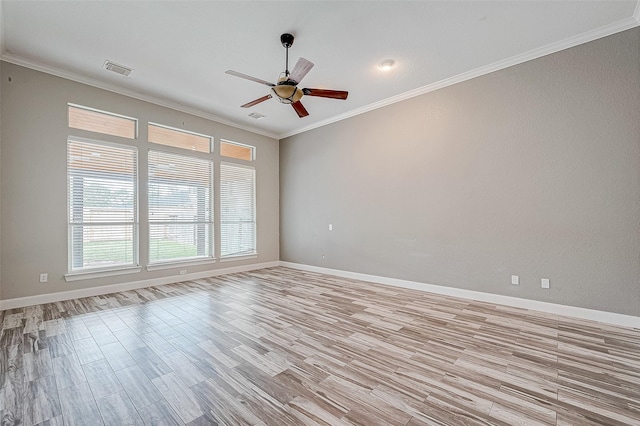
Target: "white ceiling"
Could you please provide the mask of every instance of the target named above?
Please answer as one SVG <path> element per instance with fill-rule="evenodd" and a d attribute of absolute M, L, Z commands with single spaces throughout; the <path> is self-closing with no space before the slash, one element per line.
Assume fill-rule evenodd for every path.
<path fill-rule="evenodd" d="M 636 26 L 640 21 L 638 1 L 392 1 L 382 2 L 292 1 L 1 1 L 0 44 L 2 59 L 138 97 L 275 137 L 281 138 L 450 84 Z M 239 108 L 242 104 L 267 94 L 269 87 L 224 74 L 229 68 L 274 83 L 284 68 L 284 50 L 278 38 L 282 32 L 292 32 L 297 37 L 290 51 L 290 67 L 301 56 L 316 64 L 300 86 L 349 90 L 349 98 L 345 101 L 305 96 L 302 101 L 311 115 L 300 120 L 291 107 L 272 99 L 249 109 Z M 102 69 L 106 59 L 135 69 L 129 78 Z M 379 71 L 375 65 L 387 58 L 395 59 L 397 66 L 390 72 Z M 267 116 L 259 121 L 247 116 L 253 111 Z"/>

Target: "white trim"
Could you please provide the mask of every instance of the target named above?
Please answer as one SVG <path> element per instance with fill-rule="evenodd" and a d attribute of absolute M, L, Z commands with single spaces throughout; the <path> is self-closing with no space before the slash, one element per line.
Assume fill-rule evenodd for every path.
<path fill-rule="evenodd" d="M 136 156 L 139 151 L 138 147 L 129 143 L 121 142 L 114 142 L 97 139 L 78 136 L 71 134 L 67 135 L 67 144 L 71 141 L 107 146 L 120 149 L 125 149 L 136 152 Z M 138 165 L 136 162 L 136 168 Z M 75 129 L 78 130 L 83 130 L 81 129 Z"/>
<path fill-rule="evenodd" d="M 254 165 L 253 164 L 237 163 L 233 161 L 221 160 L 220 163 L 221 165 L 225 165 L 242 168 L 253 170 L 255 171 L 256 169 Z M 231 157 L 226 157 L 224 158 L 229 158 L 234 159 Z M 242 161 L 247 161 L 245 160 L 239 160 Z"/>
<path fill-rule="evenodd" d="M 259 253 L 255 252 L 251 254 L 241 255 L 229 255 L 225 257 L 220 257 L 220 262 L 240 261 L 241 260 L 256 258 L 257 258 Z"/>
<path fill-rule="evenodd" d="M 77 82 L 133 98 L 181 112 L 209 120 L 235 128 L 272 138 L 278 139 L 277 135 L 264 130 L 253 127 L 243 126 L 216 115 L 183 105 L 179 103 L 140 93 L 136 91 L 101 81 L 97 79 L 85 76 L 18 56 L 5 51 L 1 54 L 0 59 L 6 62 Z"/>
<path fill-rule="evenodd" d="M 347 112 L 299 129 L 277 134 L 255 127 L 240 125 L 216 115 L 183 105 L 179 103 L 144 94 L 109 83 L 102 82 L 94 78 L 84 76 L 0 50 L 0 60 L 46 73 L 137 99 L 210 120 L 239 129 L 276 139 L 282 139 L 336 122 L 405 100 L 480 76 L 566 49 L 623 31 L 640 25 L 640 0 L 639 0 L 633 15 L 613 23 L 575 35 L 560 41 L 487 65 L 454 76 Z"/>
<path fill-rule="evenodd" d="M 0 300 L 0 310 L 4 310 L 85 297 L 97 296 L 111 293 L 210 277 L 233 273 L 249 271 L 280 266 L 306 271 L 332 275 L 398 287 L 418 290 L 427 292 L 527 309 L 590 320 L 610 324 L 629 327 L 640 328 L 640 317 L 538 301 L 442 286 L 359 273 L 313 266 L 282 261 L 272 261 L 263 263 L 238 266 L 183 275 L 179 275 L 97 287 L 86 288 L 26 297 Z"/>
<path fill-rule="evenodd" d="M 138 123 L 138 118 L 115 113 L 108 111 L 82 105 L 69 102 L 68 101 L 67 106 L 75 108 L 98 113 L 114 117 L 126 119 L 133 122 Z M 137 128 L 136 131 L 136 136 L 132 139 L 137 139 Z M 90 131 L 92 130 L 81 129 L 80 130 Z M 110 135 L 113 136 L 118 136 L 116 135 Z M 131 139 L 130 137 L 126 139 Z M 95 133 L 95 131 L 91 131 Z"/>
<path fill-rule="evenodd" d="M 261 263 L 227 268 L 194 273 L 183 275 L 178 275 L 110 285 L 72 290 L 68 291 L 16 298 L 4 300 L 0 300 L 0 310 L 5 310 L 40 304 L 49 303 L 79 298 L 103 295 L 111 293 L 174 283 L 205 278 L 227 274 L 249 271 L 280 266 L 278 261 Z"/>
<path fill-rule="evenodd" d="M 87 270 L 75 272 L 68 273 L 64 275 L 65 281 L 69 282 L 83 280 L 107 277 L 112 276 L 123 275 L 128 274 L 139 273 L 143 269 L 139 266 L 135 267 L 128 267 L 115 269 L 103 270 Z"/>
<path fill-rule="evenodd" d="M 503 69 L 563 50 L 617 33 L 640 25 L 640 0 L 634 16 L 591 30 L 582 33 L 526 52 L 444 79 L 368 105 L 364 106 L 293 131 L 278 135 L 279 139 L 282 139 L 340 121 L 358 115 L 421 95 Z"/>
<path fill-rule="evenodd" d="M 203 265 L 210 264 L 216 264 L 216 258 L 209 258 L 205 260 L 199 259 L 190 261 L 186 260 L 182 260 L 170 262 L 160 262 L 152 264 L 146 266 L 146 271 L 152 271 L 170 269 L 184 267 Z"/>
<path fill-rule="evenodd" d="M 4 54 L 6 49 L 5 40 L 5 27 L 3 23 L 3 19 L 2 6 L 3 1 L 0 1 L 0 55 Z"/>
<path fill-rule="evenodd" d="M 584 319 L 626 327 L 640 328 L 640 317 L 590 309 L 552 303 L 469 290 L 404 280 L 346 271 L 281 261 L 280 266 L 306 271 L 331 275 L 392 286 L 423 291 L 432 293 L 497 304 L 554 314 Z"/>

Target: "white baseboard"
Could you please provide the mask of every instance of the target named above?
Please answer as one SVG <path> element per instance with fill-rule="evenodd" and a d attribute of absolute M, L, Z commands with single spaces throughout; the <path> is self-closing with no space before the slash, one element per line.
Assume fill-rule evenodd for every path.
<path fill-rule="evenodd" d="M 280 266 L 312 272 L 320 273 L 381 284 L 423 291 L 432 293 L 497 304 L 571 317 L 584 319 L 621 326 L 636 328 L 640 328 L 640 317 L 590 309 L 513 297 L 475 291 L 436 285 L 378 276 L 333 269 L 281 261 Z"/>
<path fill-rule="evenodd" d="M 129 282 L 103 286 L 78 289 L 68 291 L 45 294 L 4 300 L 0 300 L 0 310 L 5 310 L 40 304 L 49 303 L 79 298 L 103 295 L 112 293 L 174 283 L 205 278 L 227 274 L 280 266 L 278 261 L 262 263 L 238 266 L 181 275 L 175 275 L 166 277 Z"/>
<path fill-rule="evenodd" d="M 159 278 L 129 282 L 105 286 L 85 288 L 68 291 L 3 300 L 0 300 L 0 310 L 5 310 L 40 304 L 56 302 L 78 298 L 96 296 L 118 292 L 210 277 L 233 273 L 249 271 L 279 266 L 306 271 L 331 275 L 392 286 L 417 290 L 438 294 L 498 304 L 566 316 L 578 318 L 627 327 L 640 328 L 640 317 L 538 301 L 475 291 L 365 274 L 281 261 L 268 262 L 218 269 L 183 275 L 177 275 Z"/>

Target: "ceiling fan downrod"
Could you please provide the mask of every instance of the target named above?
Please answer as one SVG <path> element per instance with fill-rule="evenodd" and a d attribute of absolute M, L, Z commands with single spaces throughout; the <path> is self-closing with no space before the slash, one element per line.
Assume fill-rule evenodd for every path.
<path fill-rule="evenodd" d="M 294 37 L 293 35 L 288 33 L 285 33 L 280 36 L 281 43 L 286 50 L 285 76 L 287 77 L 291 74 L 290 73 L 288 69 L 288 51 L 289 47 L 291 47 L 294 41 Z"/>

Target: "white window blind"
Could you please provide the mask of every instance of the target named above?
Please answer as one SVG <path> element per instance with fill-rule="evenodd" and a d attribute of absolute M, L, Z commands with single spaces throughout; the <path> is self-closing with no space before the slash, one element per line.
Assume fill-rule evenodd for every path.
<path fill-rule="evenodd" d="M 221 256 L 234 256 L 252 254 L 256 252 L 255 188 L 255 168 L 222 162 L 220 166 L 220 184 L 221 234 Z"/>
<path fill-rule="evenodd" d="M 148 187 L 149 215 L 149 239 L 150 263 L 154 263 L 212 257 L 213 227 L 212 191 L 213 185 L 213 162 L 207 159 L 158 151 L 149 151 L 149 176 Z"/>
<path fill-rule="evenodd" d="M 69 254 L 69 271 L 81 271 L 87 269 L 111 269 L 115 267 L 132 266 L 138 263 L 137 247 L 138 239 L 137 182 L 137 149 L 133 147 L 80 139 L 70 138 L 68 142 L 67 168 L 68 172 Z"/>

